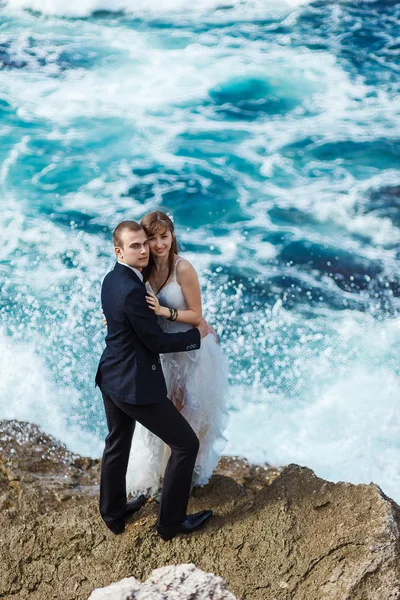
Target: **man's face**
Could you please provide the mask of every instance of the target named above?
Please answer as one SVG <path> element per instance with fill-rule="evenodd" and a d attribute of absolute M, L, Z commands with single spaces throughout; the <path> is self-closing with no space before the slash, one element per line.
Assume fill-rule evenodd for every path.
<path fill-rule="evenodd" d="M 147 266 L 149 259 L 149 247 L 147 237 L 144 230 L 136 231 L 124 230 L 121 234 L 121 247 L 115 247 L 117 259 L 124 263 L 141 271 L 145 267 Z"/>

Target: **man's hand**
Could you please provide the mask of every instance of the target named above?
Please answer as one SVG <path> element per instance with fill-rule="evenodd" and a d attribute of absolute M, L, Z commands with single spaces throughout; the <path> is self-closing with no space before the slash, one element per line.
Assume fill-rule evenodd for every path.
<path fill-rule="evenodd" d="M 202 338 L 206 337 L 209 333 L 209 326 L 205 320 L 203 318 L 199 326 L 197 327 L 200 333 L 201 337 Z"/>

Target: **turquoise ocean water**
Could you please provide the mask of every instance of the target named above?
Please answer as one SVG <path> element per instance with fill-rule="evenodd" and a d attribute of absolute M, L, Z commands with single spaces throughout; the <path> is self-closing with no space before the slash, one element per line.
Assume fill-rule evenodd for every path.
<path fill-rule="evenodd" d="M 106 427 L 100 396 L 92 381 L 105 338 L 99 301 L 101 279 L 114 262 L 110 234 L 119 220 L 137 218 L 159 206 L 173 213 L 183 253 L 200 271 L 206 316 L 218 332 L 231 366 L 228 453 L 246 455 L 250 460 L 305 464 L 327 479 L 378 483 L 388 494 L 400 500 L 400 267 L 400 105 L 400 4 L 390 1 L 313 2 L 261 0 L 12 0 L 0 2 L 0 316 L 0 417 L 34 420 L 78 452 L 100 456 Z"/>

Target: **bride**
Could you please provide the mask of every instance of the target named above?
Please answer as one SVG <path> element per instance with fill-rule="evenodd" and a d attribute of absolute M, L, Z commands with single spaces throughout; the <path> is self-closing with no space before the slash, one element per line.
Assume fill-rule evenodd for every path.
<path fill-rule="evenodd" d="M 207 483 L 220 458 L 225 442 L 223 435 L 227 420 L 226 394 L 227 386 L 227 363 L 218 345 L 214 331 L 210 328 L 209 336 L 203 338 L 200 350 L 160 355 L 161 362 L 167 386 L 168 397 L 182 413 L 196 433 L 201 442 L 194 473 L 194 484 L 200 486 Z M 199 281 L 195 270 L 189 261 L 179 256 L 173 222 L 166 214 L 156 211 L 148 214 L 140 222 L 148 237 L 150 252 L 149 264 L 143 271 L 149 307 L 157 315 L 161 328 L 167 332 L 187 331 L 202 321 L 202 307 Z M 137 424 L 143 434 L 134 436 L 130 456 L 126 481 L 128 491 L 135 495 L 139 492 L 157 494 L 170 451 L 161 440 Z"/>

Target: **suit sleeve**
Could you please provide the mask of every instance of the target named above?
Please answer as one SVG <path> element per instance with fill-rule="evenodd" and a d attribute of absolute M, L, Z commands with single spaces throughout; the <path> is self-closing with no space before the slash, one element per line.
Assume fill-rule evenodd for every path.
<path fill-rule="evenodd" d="M 186 332 L 174 333 L 165 333 L 159 326 L 156 315 L 149 307 L 145 299 L 145 290 L 142 287 L 133 289 L 127 296 L 125 302 L 125 312 L 138 338 L 154 353 L 167 353 L 187 351 L 201 348 L 201 337 L 198 329 L 194 328 Z"/>

